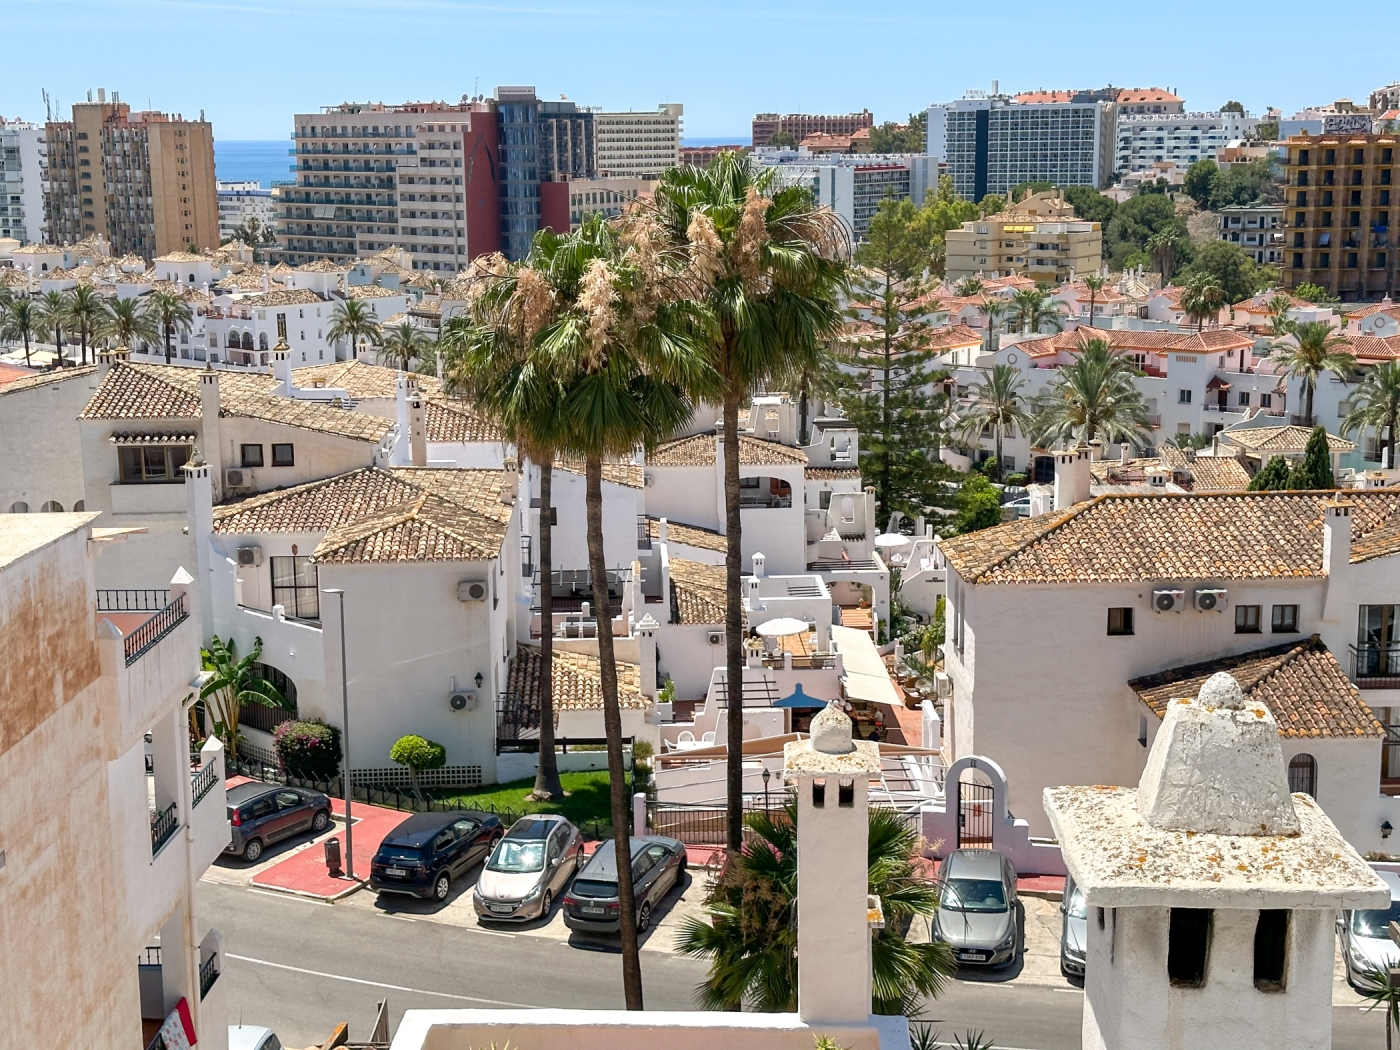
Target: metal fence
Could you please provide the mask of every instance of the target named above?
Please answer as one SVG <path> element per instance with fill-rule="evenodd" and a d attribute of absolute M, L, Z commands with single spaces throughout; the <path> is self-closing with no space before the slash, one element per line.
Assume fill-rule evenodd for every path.
<path fill-rule="evenodd" d="M 192 779 L 192 789 L 193 805 L 197 806 L 208 794 L 218 782 L 218 767 L 214 763 L 200 770 Z"/>
<path fill-rule="evenodd" d="M 200 965 L 199 974 L 200 996 L 202 1000 L 207 994 L 220 975 L 220 970 L 218 964 L 218 953 L 214 953 Z"/>
<path fill-rule="evenodd" d="M 175 599 L 125 637 L 123 641 L 126 666 L 130 666 L 187 618 L 186 595 L 182 594 Z"/>
<path fill-rule="evenodd" d="M 152 857 L 156 855 L 164 844 L 173 836 L 178 829 L 177 803 L 172 803 L 165 810 L 151 813 L 151 829 Z"/>
<path fill-rule="evenodd" d="M 101 612 L 159 612 L 169 601 L 169 589 L 97 589 L 96 594 L 96 611 Z"/>
<path fill-rule="evenodd" d="M 676 838 L 687 845 L 702 846 L 724 846 L 727 842 L 727 809 L 724 803 L 672 803 L 649 800 L 647 804 L 648 833 Z M 746 795 L 743 800 L 743 811 L 746 818 L 755 813 L 766 813 L 775 820 L 786 820 L 786 793 L 781 791 L 763 795 Z M 744 833 L 745 841 L 751 839 L 754 835 L 746 827 Z"/>

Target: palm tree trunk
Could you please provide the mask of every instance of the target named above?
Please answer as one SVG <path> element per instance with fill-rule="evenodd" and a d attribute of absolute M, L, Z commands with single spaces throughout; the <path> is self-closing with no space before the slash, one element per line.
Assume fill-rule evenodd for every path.
<path fill-rule="evenodd" d="M 173 348 L 172 344 L 173 332 L 173 325 L 168 322 L 164 325 L 165 360 L 167 364 L 171 364 L 173 357 Z"/>
<path fill-rule="evenodd" d="M 804 446 L 809 443 L 807 428 L 808 407 L 809 403 L 808 384 L 806 377 L 803 378 L 799 399 L 799 433 L 801 442 Z"/>
<path fill-rule="evenodd" d="M 638 947 L 635 902 L 630 860 L 629 810 L 622 751 L 622 731 L 603 538 L 601 457 L 589 456 L 586 461 L 586 500 L 587 546 L 595 609 L 605 732 L 607 744 L 611 812 L 619 891 L 620 925 L 625 1003 L 628 1010 L 643 1010 L 643 994 Z"/>
<path fill-rule="evenodd" d="M 552 456 L 545 456 L 540 464 L 539 553 L 541 621 L 541 693 L 539 754 L 536 777 L 532 797 L 536 799 L 561 799 L 563 794 L 555 753 L 554 714 L 552 691 L 552 532 L 551 518 L 552 498 Z"/>
<path fill-rule="evenodd" d="M 29 331 L 26 329 L 23 334 L 25 350 L 25 355 L 26 367 L 31 367 Z"/>
<path fill-rule="evenodd" d="M 995 432 L 996 438 L 995 442 L 997 465 L 997 480 L 999 483 L 1003 481 L 1004 472 L 1003 461 L 1003 432 L 1002 427 L 998 425 Z"/>
<path fill-rule="evenodd" d="M 1306 425 L 1310 428 L 1313 424 L 1314 392 L 1314 383 L 1311 381 L 1305 381 L 1305 409 Z"/>
<path fill-rule="evenodd" d="M 1387 450 L 1386 463 L 1388 469 L 1396 469 L 1395 458 L 1397 415 L 1397 410 L 1400 406 L 1392 405 L 1387 418 L 1387 435 L 1385 446 Z"/>
<path fill-rule="evenodd" d="M 742 625 L 741 567 L 742 559 L 741 513 L 739 503 L 739 455 L 738 422 L 739 398 L 737 394 L 726 393 L 722 411 L 723 477 L 726 511 L 726 646 L 727 704 L 726 765 L 727 799 L 726 840 L 729 849 L 737 851 L 742 847 L 743 807 L 742 733 L 743 727 L 743 675 L 744 663 Z"/>

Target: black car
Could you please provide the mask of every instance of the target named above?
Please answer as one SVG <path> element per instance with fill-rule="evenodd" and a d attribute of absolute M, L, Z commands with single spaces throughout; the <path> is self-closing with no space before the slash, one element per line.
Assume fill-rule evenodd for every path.
<path fill-rule="evenodd" d="M 576 877 L 562 901 L 565 924 L 571 929 L 583 932 L 610 933 L 619 931 L 621 910 L 618 891 L 615 841 L 609 839 L 599 847 Z M 666 894 L 682 881 L 687 865 L 686 847 L 679 840 L 658 836 L 631 837 L 632 874 L 638 934 L 649 929 L 652 913 Z"/>
<path fill-rule="evenodd" d="M 223 852 L 241 856 L 245 861 L 254 862 L 260 858 L 266 845 L 308 830 L 317 833 L 324 831 L 331 821 L 331 799 L 323 793 L 305 789 L 249 781 L 229 789 L 226 795 L 227 814 L 231 831 L 231 841 Z"/>
<path fill-rule="evenodd" d="M 414 814 L 388 834 L 381 843 L 371 863 L 370 887 L 375 891 L 406 894 L 441 901 L 448 897 L 452 878 L 465 873 L 486 857 L 504 832 L 498 817 L 489 813 L 470 811 Z"/>

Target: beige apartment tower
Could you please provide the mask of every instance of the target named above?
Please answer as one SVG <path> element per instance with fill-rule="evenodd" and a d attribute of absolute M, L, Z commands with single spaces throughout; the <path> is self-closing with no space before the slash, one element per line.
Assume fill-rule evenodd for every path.
<path fill-rule="evenodd" d="M 132 112 L 129 105 L 99 89 L 96 100 L 73 104 L 71 120 L 46 124 L 47 166 L 45 213 L 49 239 L 61 245 L 99 236 L 108 239 L 115 255 L 132 254 L 148 259 L 191 246 L 203 250 L 219 244 L 217 196 L 212 125 L 203 119 L 193 121 L 155 111 Z"/>
<path fill-rule="evenodd" d="M 945 234 L 947 280 L 954 281 L 977 275 L 995 277 L 1025 274 L 1042 284 L 1054 284 L 1070 279 L 1072 275 L 1096 272 L 1101 267 L 1102 233 L 1099 223 L 1076 218 L 1073 207 L 1052 190 L 1028 197 L 1002 212 L 979 218 Z"/>

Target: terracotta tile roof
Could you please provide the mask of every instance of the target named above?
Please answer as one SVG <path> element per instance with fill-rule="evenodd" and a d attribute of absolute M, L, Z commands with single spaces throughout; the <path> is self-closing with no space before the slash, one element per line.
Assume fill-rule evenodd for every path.
<path fill-rule="evenodd" d="M 1281 297 L 1288 303 L 1291 308 L 1314 309 L 1314 304 L 1305 300 L 1300 299 L 1281 289 L 1272 289 L 1260 292 L 1233 305 L 1235 310 L 1253 313 L 1267 313 L 1270 302 L 1276 297 Z M 1358 316 L 1358 314 L 1351 314 L 1347 316 Z"/>
<path fill-rule="evenodd" d="M 1358 360 L 1389 360 L 1400 357 L 1400 335 L 1384 337 L 1358 335 L 1349 337 L 1350 350 Z"/>
<path fill-rule="evenodd" d="M 482 560 L 498 555 L 511 519 L 512 506 L 501 502 L 501 491 L 506 479 L 503 471 L 420 468 L 368 468 L 223 505 L 214 510 L 214 532 L 228 534 L 324 532 L 315 554 L 318 560 L 346 563 L 351 562 Z"/>
<path fill-rule="evenodd" d="M 982 345 L 983 333 L 963 323 L 953 325 L 928 331 L 924 349 L 936 352 L 954 348 Z"/>
<path fill-rule="evenodd" d="M 425 403 L 425 414 L 428 440 L 432 442 L 457 443 L 501 442 L 504 438 L 497 425 L 477 414 L 463 399 L 429 398 Z"/>
<path fill-rule="evenodd" d="M 676 543 L 700 549 L 712 550 L 718 552 L 727 552 L 727 539 L 722 535 L 715 531 L 681 523 L 668 519 L 668 538 Z M 648 533 L 651 539 L 659 541 L 659 517 L 648 516 Z"/>
<path fill-rule="evenodd" d="M 716 464 L 716 437 L 711 434 L 701 434 L 683 438 L 657 446 L 648 457 L 648 466 L 703 466 Z M 774 465 L 805 464 L 809 461 L 804 453 L 777 443 L 740 434 L 739 440 L 741 465 Z"/>
<path fill-rule="evenodd" d="M 49 254 L 62 254 L 64 249 L 60 247 L 48 244 L 31 243 L 14 249 L 10 255 Z"/>
<path fill-rule="evenodd" d="M 196 262 L 211 261 L 209 257 L 198 253 L 192 253 L 185 251 L 176 251 L 154 258 L 158 262 Z"/>
<path fill-rule="evenodd" d="M 1182 101 L 1179 97 L 1165 90 L 1154 87 L 1145 89 L 1137 88 L 1127 88 L 1120 90 L 1115 100 L 1118 103 L 1175 102 Z"/>
<path fill-rule="evenodd" d="M 1094 583 L 1157 580 L 1212 580 L 1322 577 L 1322 505 L 1335 497 L 1333 492 L 1243 492 L 1235 493 L 1167 495 L 1105 495 L 1072 508 L 941 540 L 940 544 L 950 564 L 965 581 L 980 583 Z M 1348 492 L 1345 497 L 1354 503 L 1352 563 L 1400 553 L 1400 488 Z"/>
<path fill-rule="evenodd" d="M 724 566 L 715 566 L 673 557 L 669 561 L 671 588 L 671 622 L 681 624 L 724 625 L 726 612 L 726 571 Z"/>
<path fill-rule="evenodd" d="M 805 478 L 813 480 L 860 480 L 861 474 L 860 469 L 856 467 L 816 467 L 810 466 L 805 469 Z"/>
<path fill-rule="evenodd" d="M 383 298 L 408 295 L 405 291 L 391 289 L 376 285 L 348 285 L 345 289 L 346 297 L 352 299 L 366 299 Z"/>
<path fill-rule="evenodd" d="M 1170 700 L 1195 699 L 1207 679 L 1216 672 L 1229 672 L 1241 686 L 1247 700 L 1264 703 L 1275 717 L 1282 737 L 1383 737 L 1384 730 L 1340 664 L 1316 635 L 1306 641 L 1292 642 L 1173 669 L 1133 680 L 1127 683 L 1159 718 L 1164 716 Z"/>
<path fill-rule="evenodd" d="M 331 273 L 346 274 L 353 268 L 352 264 L 339 263 L 324 259 L 318 259 L 295 268 L 297 272 L 318 273 Z"/>
<path fill-rule="evenodd" d="M 239 305 L 256 308 L 267 307 L 320 304 L 327 301 L 320 295 L 308 289 L 290 288 L 274 288 L 269 291 L 251 295 L 241 300 Z"/>
<path fill-rule="evenodd" d="M 26 370 L 25 376 L 14 378 L 0 386 L 0 395 L 18 392 L 82 377 L 91 376 L 96 372 L 96 365 L 89 365 L 72 368 L 59 369 L 37 373 Z"/>
<path fill-rule="evenodd" d="M 601 464 L 601 476 L 604 481 L 626 487 L 641 489 L 644 483 L 644 468 L 639 465 L 627 463 L 605 462 Z M 585 474 L 586 465 L 583 460 L 570 457 L 557 457 L 554 463 L 554 468 L 582 476 Z"/>
<path fill-rule="evenodd" d="M 1226 456 L 1219 457 L 1198 457 L 1189 467 L 1192 480 L 1192 490 L 1196 492 L 1215 491 L 1245 491 L 1252 476 L 1246 467 L 1237 458 Z"/>
<path fill-rule="evenodd" d="M 292 370 L 293 382 L 297 387 L 312 388 L 318 386 L 345 390 L 353 399 L 386 398 L 392 399 L 397 397 L 396 383 L 401 371 L 392 367 L 372 364 L 356 360 L 304 366 Z M 420 393 L 430 397 L 439 394 L 441 382 L 434 376 L 414 374 Z"/>
<path fill-rule="evenodd" d="M 262 291 L 264 279 L 268 279 L 271 286 L 277 282 L 270 282 L 270 276 L 265 269 L 251 267 L 239 273 L 232 273 L 213 282 L 218 288 L 230 291 Z"/>
<path fill-rule="evenodd" d="M 34 377 L 38 374 L 32 369 L 20 366 L 15 366 L 7 364 L 0 364 L 0 386 L 8 385 L 21 379 Z"/>
<path fill-rule="evenodd" d="M 315 401 L 286 398 L 272 393 L 275 384 L 270 374 L 219 371 L 221 415 L 262 419 L 284 425 L 378 443 L 393 425 L 392 420 Z M 199 418 L 201 414 L 199 386 L 202 370 L 174 366 L 124 363 L 113 365 L 79 417 L 89 419 L 152 419 Z"/>
<path fill-rule="evenodd" d="M 552 693 L 556 727 L 558 723 L 558 712 L 565 711 L 602 710 L 603 703 L 599 657 L 590 654 L 563 651 L 556 648 L 552 654 L 551 675 Z M 542 661 L 539 646 L 518 643 L 507 677 L 507 690 L 529 710 L 539 713 Z M 623 661 L 616 661 L 620 709 L 644 710 L 653 706 L 653 701 L 640 693 L 640 665 Z"/>
<path fill-rule="evenodd" d="M 1069 103 L 1075 94 L 1072 90 L 1038 90 L 1037 91 L 1021 92 L 1014 96 L 1015 101 L 1025 104 Z"/>
<path fill-rule="evenodd" d="M 1303 426 L 1281 425 L 1238 429 L 1221 431 L 1219 435 L 1223 442 L 1251 451 L 1262 452 L 1300 452 L 1304 450 L 1313 430 Z M 1329 451 L 1341 453 L 1353 452 L 1356 447 L 1354 443 L 1338 436 L 1328 433 L 1327 440 Z"/>

